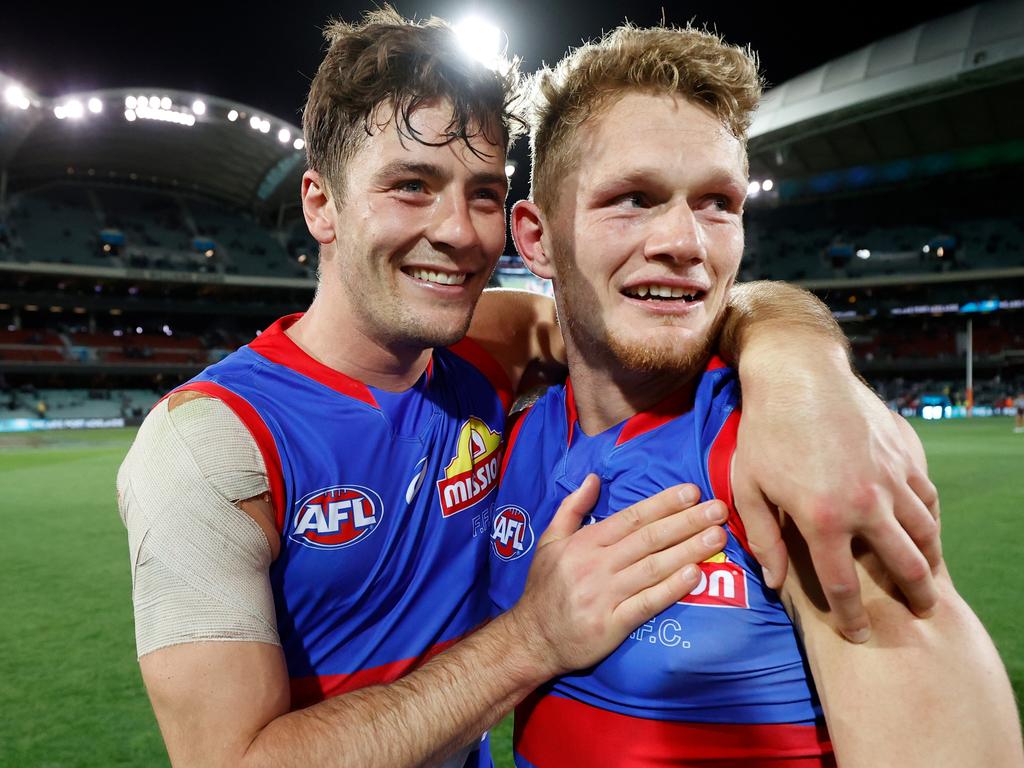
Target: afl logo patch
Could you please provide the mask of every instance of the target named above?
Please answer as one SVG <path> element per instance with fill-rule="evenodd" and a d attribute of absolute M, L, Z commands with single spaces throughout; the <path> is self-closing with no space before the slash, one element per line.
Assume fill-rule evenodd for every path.
<path fill-rule="evenodd" d="M 340 485 L 318 490 L 308 495 L 299 502 L 293 519 L 291 539 L 308 547 L 320 549 L 331 549 L 347 547 L 365 539 L 375 530 L 383 515 L 383 504 L 379 495 L 369 488 L 355 485 Z"/>
<path fill-rule="evenodd" d="M 499 508 L 495 513 L 493 519 L 491 539 L 494 552 L 500 559 L 508 561 L 516 559 L 530 551 L 534 542 L 534 534 L 531 527 L 529 514 L 522 508 L 510 505 Z"/>

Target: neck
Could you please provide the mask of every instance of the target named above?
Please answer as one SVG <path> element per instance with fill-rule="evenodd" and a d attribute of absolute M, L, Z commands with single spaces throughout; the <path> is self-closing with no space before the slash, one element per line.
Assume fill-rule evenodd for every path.
<path fill-rule="evenodd" d="M 304 316 L 285 332 L 305 352 L 323 364 L 369 386 L 388 391 L 404 391 L 413 386 L 427 367 L 433 349 L 388 344 L 372 337 L 365 327 L 349 314 L 345 302 L 325 298 L 325 292 L 320 290 Z"/>
<path fill-rule="evenodd" d="M 583 354 L 567 344 L 567 355 L 580 428 L 588 435 L 598 434 L 638 413 L 648 409 L 693 378 L 693 372 L 670 371 L 666 372 L 642 372 L 626 370 L 612 360 L 598 360 Z"/>

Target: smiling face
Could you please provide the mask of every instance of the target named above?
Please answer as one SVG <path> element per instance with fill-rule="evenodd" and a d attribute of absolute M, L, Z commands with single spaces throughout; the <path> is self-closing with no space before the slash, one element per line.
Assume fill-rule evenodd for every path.
<path fill-rule="evenodd" d="M 743 247 L 742 210 L 747 184 L 744 147 L 708 110 L 677 96 L 629 92 L 585 122 L 577 132 L 575 169 L 562 183 L 545 229 L 560 317 L 571 356 L 594 365 L 613 365 L 644 372 L 686 371 L 704 359 L 715 338 L 741 258 Z"/>
<path fill-rule="evenodd" d="M 368 137 L 347 164 L 341 200 L 334 198 L 331 216 L 333 242 L 324 243 L 321 289 L 356 329 L 380 345 L 425 348 L 452 344 L 466 333 L 474 307 L 505 245 L 504 202 L 507 190 L 504 147 L 492 144 L 481 135 L 471 139 L 474 151 L 461 140 L 450 140 L 445 132 L 453 115 L 447 102 L 419 107 L 409 120 L 419 139 L 401 136 L 391 120 Z"/>

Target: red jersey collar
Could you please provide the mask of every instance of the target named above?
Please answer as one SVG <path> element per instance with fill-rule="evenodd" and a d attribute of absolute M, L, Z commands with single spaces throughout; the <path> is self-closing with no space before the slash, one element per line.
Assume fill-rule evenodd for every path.
<path fill-rule="evenodd" d="M 367 385 L 327 366 L 312 357 L 298 346 L 285 332 L 290 327 L 305 314 L 296 313 L 278 319 L 250 343 L 249 348 L 272 362 L 282 365 L 321 384 L 342 394 L 365 403 L 379 409 L 377 401 Z"/>
<path fill-rule="evenodd" d="M 690 410 L 692 406 L 696 379 L 672 392 L 662 400 L 645 410 L 635 414 L 625 421 L 614 445 L 618 446 L 655 429 Z M 570 377 L 565 384 L 566 392 L 565 396 L 566 422 L 568 426 L 567 445 L 571 445 L 578 416 L 572 384 Z M 717 356 L 713 356 L 704 371 L 711 371 L 725 367 L 725 363 Z"/>

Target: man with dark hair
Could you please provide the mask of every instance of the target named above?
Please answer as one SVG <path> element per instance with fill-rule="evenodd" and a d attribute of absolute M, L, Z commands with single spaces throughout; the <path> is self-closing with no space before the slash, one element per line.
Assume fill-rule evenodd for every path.
<path fill-rule="evenodd" d="M 243 348 L 172 393 L 148 416 L 118 476 L 120 509 L 129 534 L 138 649 L 142 674 L 175 765 L 461 765 L 473 760 L 479 734 L 546 678 L 595 663 L 645 620 L 690 591 L 700 578 L 695 565 L 723 545 L 721 504 L 693 506 L 694 488 L 676 487 L 627 508 L 612 521 L 558 537 L 535 562 L 536 583 L 510 611 L 473 632 L 491 616 L 485 578 L 490 513 L 499 474 L 504 416 L 519 376 L 531 358 L 559 356 L 551 301 L 507 292 L 489 295 L 464 342 L 477 300 L 504 246 L 505 153 L 520 124 L 511 106 L 515 73 L 491 71 L 462 58 L 453 32 L 441 22 L 411 23 L 384 9 L 355 24 L 328 27 L 329 50 L 311 88 L 304 121 L 309 163 L 301 191 L 307 227 L 322 246 L 318 292 L 307 313 L 282 318 Z M 763 362 L 786 329 L 755 322 L 763 309 L 780 303 L 751 291 L 740 302 L 726 333 L 753 363 L 750 412 L 765 416 L 746 446 L 785 444 L 798 457 L 811 452 L 800 429 L 777 434 L 781 408 L 769 409 L 771 386 L 757 390 L 757 380 L 847 390 L 849 369 L 818 364 L 820 356 L 844 353 L 830 330 L 800 338 L 809 365 L 781 376 Z M 844 447 L 824 454 L 852 467 L 858 483 L 914 496 L 902 519 L 925 550 L 934 539 L 929 509 L 906 488 L 901 449 L 850 404 L 836 412 L 856 429 Z M 927 563 L 882 502 L 862 520 L 878 532 L 891 522 L 905 538 L 896 572 L 910 576 L 907 592 L 922 611 L 934 600 Z M 784 481 L 767 498 L 799 510 L 835 490 L 809 468 Z M 882 484 L 870 446 L 881 443 L 895 460 Z M 845 624 L 865 628 L 847 593 Z M 830 531 L 834 540 L 858 531 L 843 522 Z M 582 514 L 578 496 L 566 499 L 567 516 Z"/>

